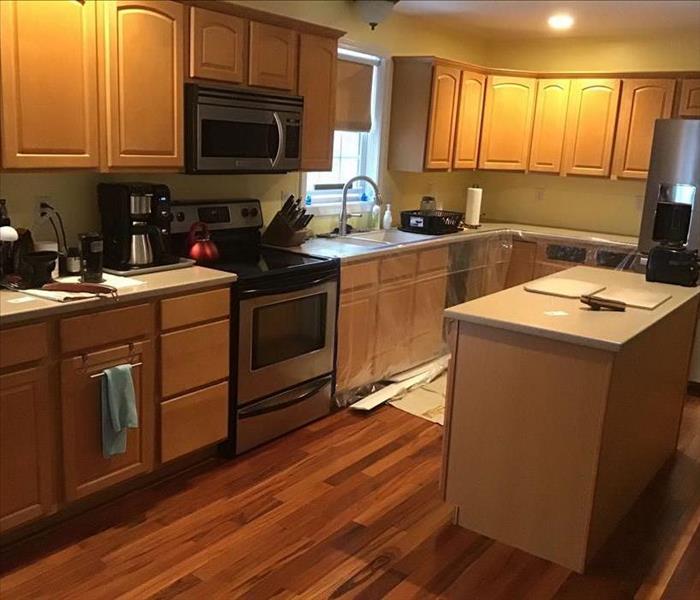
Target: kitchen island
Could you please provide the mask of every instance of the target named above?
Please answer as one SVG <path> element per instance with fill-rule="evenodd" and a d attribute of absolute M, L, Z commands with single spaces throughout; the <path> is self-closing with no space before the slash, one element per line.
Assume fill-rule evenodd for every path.
<path fill-rule="evenodd" d="M 605 286 L 659 292 L 672 296 L 652 311 L 628 307 L 625 312 L 591 311 L 576 299 L 530 293 L 521 285 L 447 309 L 446 316 L 458 320 L 458 330 L 451 341 L 452 359 L 449 373 L 443 472 L 444 499 L 457 506 L 456 521 L 463 527 L 581 572 L 661 467 L 675 452 L 698 307 L 700 289 L 647 283 L 642 275 L 587 267 L 576 267 L 549 277 L 581 280 Z"/>

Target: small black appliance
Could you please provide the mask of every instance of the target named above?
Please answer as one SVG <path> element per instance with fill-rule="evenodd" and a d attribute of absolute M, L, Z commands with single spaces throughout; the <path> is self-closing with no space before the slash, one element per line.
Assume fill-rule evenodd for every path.
<path fill-rule="evenodd" d="M 122 272 L 160 265 L 171 265 L 179 262 L 179 257 L 170 253 L 170 234 L 172 217 L 169 188 L 165 185 L 145 183 L 99 183 L 98 188 L 98 201 L 101 217 L 102 232 L 104 237 L 104 269 Z"/>
<path fill-rule="evenodd" d="M 79 234 L 80 248 L 80 280 L 84 283 L 101 283 L 103 280 L 103 249 L 104 245 L 102 235 L 94 232 Z"/>
<path fill-rule="evenodd" d="M 689 287 L 696 286 L 698 279 L 698 251 L 687 249 L 687 240 L 691 222 L 692 208 L 690 204 L 662 201 L 657 203 L 653 229 L 653 241 L 660 244 L 651 248 L 649 252 L 646 270 L 646 281 L 668 283 Z"/>

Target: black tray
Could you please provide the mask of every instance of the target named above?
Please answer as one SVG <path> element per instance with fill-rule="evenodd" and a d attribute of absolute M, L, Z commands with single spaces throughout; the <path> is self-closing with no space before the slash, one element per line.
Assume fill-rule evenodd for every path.
<path fill-rule="evenodd" d="M 463 218 L 463 213 L 439 210 L 412 210 L 401 212 L 401 225 L 399 229 L 403 231 L 422 234 L 433 235 L 440 235 L 452 233 L 460 231 Z"/>

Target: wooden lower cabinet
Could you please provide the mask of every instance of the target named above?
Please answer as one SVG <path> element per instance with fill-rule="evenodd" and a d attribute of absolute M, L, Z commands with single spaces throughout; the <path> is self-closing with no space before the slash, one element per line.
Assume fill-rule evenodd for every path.
<path fill-rule="evenodd" d="M 49 387 L 49 375 L 47 367 L 36 367 L 0 376 L 0 533 L 56 511 L 57 499 L 54 476 L 54 433 L 52 428 L 55 424 Z"/>
<path fill-rule="evenodd" d="M 66 500 L 71 501 L 97 492 L 123 481 L 152 470 L 154 462 L 154 361 L 152 344 L 149 340 L 65 359 L 61 363 L 61 383 L 63 438 L 63 458 Z M 125 363 L 142 363 L 133 368 L 139 426 L 128 431 L 126 453 L 108 458 L 103 457 L 101 427 L 101 377 L 92 377 L 107 368 Z"/>
<path fill-rule="evenodd" d="M 511 287 L 528 282 L 535 278 L 535 263 L 537 248 L 536 242 L 527 242 L 514 240 L 512 244 L 511 258 L 508 267 L 505 280 L 505 288 Z"/>
<path fill-rule="evenodd" d="M 385 376 L 393 374 L 411 366 L 411 358 L 410 345 L 412 337 L 412 329 L 411 324 L 413 316 L 414 296 L 414 280 L 410 280 L 380 288 L 378 302 L 375 353 L 375 376 L 380 379 Z"/>
<path fill-rule="evenodd" d="M 161 461 L 166 462 L 225 439 L 228 434 L 228 419 L 229 391 L 228 380 L 182 396 L 165 401 L 161 405 Z"/>
<path fill-rule="evenodd" d="M 414 285 L 413 312 L 412 324 L 413 328 L 413 337 L 410 348 L 412 362 L 416 364 L 425 362 L 439 355 L 443 349 L 443 312 L 445 308 L 445 303 L 447 287 L 447 272 L 445 271 L 417 280 Z"/>
<path fill-rule="evenodd" d="M 342 295 L 339 307 L 338 323 L 337 368 L 337 389 L 342 390 L 349 389 L 372 381 L 374 372 L 373 361 L 375 336 L 377 320 L 377 292 L 375 288 L 369 290 L 350 292 Z"/>

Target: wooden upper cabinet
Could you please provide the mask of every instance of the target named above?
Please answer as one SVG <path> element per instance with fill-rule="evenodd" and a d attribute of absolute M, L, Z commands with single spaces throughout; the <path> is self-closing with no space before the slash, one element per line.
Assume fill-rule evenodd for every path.
<path fill-rule="evenodd" d="M 425 169 L 449 169 L 452 164 L 452 157 L 460 78 L 460 69 L 442 65 L 436 65 L 433 70 L 432 90 L 428 130 L 426 145 Z"/>
<path fill-rule="evenodd" d="M 529 170 L 534 171 L 559 173 L 561 164 L 570 87 L 570 79 L 545 79 L 538 81 L 538 88 L 529 165 Z"/>
<path fill-rule="evenodd" d="M 609 175 L 620 87 L 620 81 L 616 79 L 574 79 L 572 82 L 567 117 L 562 174 L 571 174 L 601 176 Z"/>
<path fill-rule="evenodd" d="M 245 83 L 247 74 L 248 46 L 248 21 L 240 17 L 199 8 L 192 7 L 190 13 L 190 76 L 233 83 Z"/>
<path fill-rule="evenodd" d="M 500 76 L 488 76 L 487 83 L 481 149 L 479 159 L 479 167 L 484 169 L 523 170 L 527 169 L 533 122 L 537 84 L 537 79 Z"/>
<path fill-rule="evenodd" d="M 154 362 L 151 342 L 145 341 L 62 360 L 61 368 L 61 384 L 63 439 L 63 456 L 66 499 L 70 501 L 86 496 L 151 470 L 154 462 L 155 413 L 154 398 Z M 104 457 L 102 446 L 101 377 L 91 377 L 100 373 L 106 368 L 130 362 L 141 364 L 132 368 L 139 426 L 128 430 L 125 453 Z"/>
<path fill-rule="evenodd" d="M 683 117 L 700 117 L 700 79 L 683 79 L 680 83 L 680 88 L 678 108 L 678 116 Z"/>
<path fill-rule="evenodd" d="M 176 168 L 183 166 L 183 32 L 184 10 L 182 3 L 164 0 L 120 0 L 104 4 L 105 79 L 105 95 L 106 167 L 143 167 L 150 168 L 167 167 Z"/>
<path fill-rule="evenodd" d="M 54 437 L 52 427 L 58 424 L 51 406 L 48 371 L 44 366 L 0 376 L 0 533 L 53 512 L 56 507 L 57 498 L 54 478 L 55 461 L 53 445 Z"/>
<path fill-rule="evenodd" d="M 477 167 L 477 163 L 481 129 L 482 113 L 485 89 L 486 76 L 464 70 L 461 72 L 460 87 L 455 136 L 455 143 L 453 165 L 454 169 L 473 169 Z"/>
<path fill-rule="evenodd" d="M 613 160 L 613 177 L 645 179 L 648 173 L 655 122 L 658 119 L 669 118 L 672 111 L 675 81 L 671 79 L 625 79 L 622 83 L 622 88 Z"/>
<path fill-rule="evenodd" d="M 304 97 L 304 119 L 302 135 L 301 168 L 305 170 L 321 171 L 332 169 L 333 140 L 335 119 L 335 99 L 337 64 L 337 39 L 307 34 L 300 35 L 298 94 Z"/>
<path fill-rule="evenodd" d="M 248 85 L 296 92 L 297 79 L 298 33 L 290 29 L 263 23 L 250 21 L 249 71 Z"/>
<path fill-rule="evenodd" d="M 96 58 L 96 24 L 95 5 L 93 1 L 64 0 L 60 1 L 0 1 L 0 88 L 2 92 L 2 120 L 0 124 L 2 147 L 2 165 L 6 168 L 88 168 L 98 166 L 97 81 Z"/>

